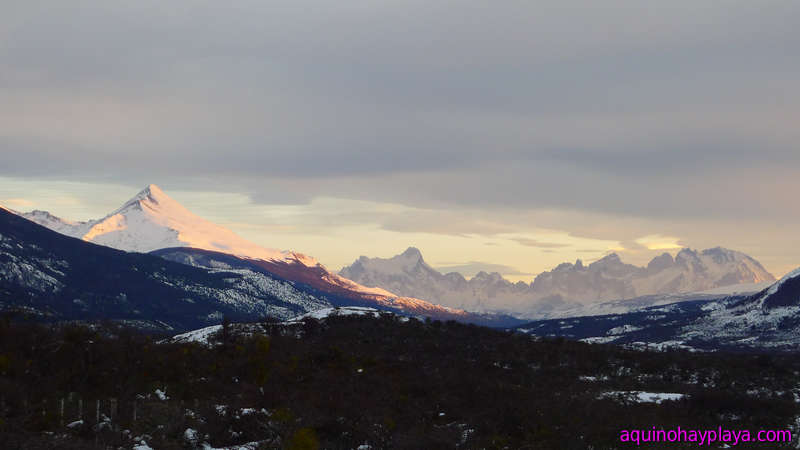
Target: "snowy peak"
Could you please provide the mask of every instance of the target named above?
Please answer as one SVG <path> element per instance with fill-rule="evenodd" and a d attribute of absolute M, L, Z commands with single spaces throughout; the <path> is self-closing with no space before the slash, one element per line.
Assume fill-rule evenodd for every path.
<path fill-rule="evenodd" d="M 400 255 L 406 258 L 411 259 L 422 260 L 422 255 L 419 249 L 416 249 L 418 248 L 411 246 L 413 247 L 409 247 Z"/>
<path fill-rule="evenodd" d="M 611 253 L 591 264 L 596 265 L 605 265 L 621 263 L 621 259 L 617 253 Z"/>
<path fill-rule="evenodd" d="M 196 215 L 165 193 L 161 188 L 154 184 L 150 184 L 114 211 L 101 219 L 77 223 L 62 219 L 43 211 L 33 211 L 22 216 L 55 231 L 101 245 L 128 251 L 144 253 L 159 249 L 174 247 L 190 247 L 227 253 L 248 258 L 290 260 L 297 263 L 314 266 L 318 263 L 313 259 L 297 253 L 289 253 L 262 247 L 243 239 L 230 230 L 210 222 Z"/>
<path fill-rule="evenodd" d="M 22 217 L 60 233 L 73 237 L 82 237 L 93 224 L 89 222 L 74 222 L 60 218 L 46 211 L 35 210 L 27 213 L 18 214 Z"/>
<path fill-rule="evenodd" d="M 154 184 L 150 184 L 145 188 L 125 203 L 118 209 L 110 214 L 109 216 L 115 215 L 130 209 L 142 209 L 146 207 L 151 209 L 166 208 L 171 208 L 174 212 L 179 211 L 184 214 L 189 212 L 186 208 L 170 197 L 160 188 Z"/>
<path fill-rule="evenodd" d="M 190 247 L 229 253 L 241 256 L 265 259 L 282 258 L 286 256 L 277 250 L 264 248 L 245 240 L 229 230 L 197 216 L 169 196 L 157 186 L 151 184 L 106 217 L 96 222 L 81 238 L 85 240 L 127 251 L 146 252 L 169 247 Z"/>
<path fill-rule="evenodd" d="M 654 258 L 649 262 L 647 266 L 647 270 L 653 272 L 657 272 L 673 266 L 675 261 L 671 254 L 665 252 L 665 253 Z"/>
<path fill-rule="evenodd" d="M 419 270 L 431 272 L 436 272 L 424 260 L 420 251 L 414 247 L 410 247 L 402 253 L 389 258 L 369 258 L 365 256 L 361 256 L 350 266 L 343 268 L 339 274 L 347 278 L 353 278 L 349 275 L 360 274 L 370 272 L 385 274 L 389 274 L 410 273 Z"/>
<path fill-rule="evenodd" d="M 501 283 L 510 283 L 504 279 L 500 273 L 496 272 L 489 273 L 485 271 L 479 271 L 475 276 L 470 279 L 470 283 L 496 284 Z"/>
<path fill-rule="evenodd" d="M 772 277 L 757 261 L 742 253 L 718 247 L 701 251 L 683 248 L 675 257 L 667 252 L 652 259 L 645 268 L 623 262 L 618 253 L 612 253 L 586 266 L 579 258 L 574 263 L 564 262 L 548 272 L 542 272 L 531 284 L 510 282 L 497 273 L 480 272 L 469 280 L 456 273 L 443 275 L 425 263 L 419 250 L 411 246 L 402 253 L 390 258 L 370 258 L 363 256 L 340 271 L 341 275 L 367 286 L 381 287 L 396 293 L 423 299 L 458 308 L 476 311 L 494 309 L 502 309 L 520 314 L 531 314 L 543 308 L 550 309 L 556 303 L 562 307 L 575 306 L 568 304 L 627 299 L 654 294 L 674 294 L 705 291 L 727 286 L 775 281 Z"/>
<path fill-rule="evenodd" d="M 283 251 L 262 247 L 246 240 L 230 230 L 199 217 L 169 196 L 158 185 L 150 184 L 117 209 L 101 219 L 87 222 L 73 223 L 44 212 L 27 213 L 26 218 L 61 233 L 101 245 L 131 252 L 148 253 L 157 250 L 182 247 L 224 253 L 248 260 L 269 264 L 272 271 L 288 280 L 301 281 L 322 290 L 333 290 L 341 294 L 386 299 L 398 297 L 394 294 L 381 288 L 368 288 L 330 272 L 312 257 L 294 251 Z M 409 249 L 403 258 L 403 264 L 424 264 L 419 250 Z"/>

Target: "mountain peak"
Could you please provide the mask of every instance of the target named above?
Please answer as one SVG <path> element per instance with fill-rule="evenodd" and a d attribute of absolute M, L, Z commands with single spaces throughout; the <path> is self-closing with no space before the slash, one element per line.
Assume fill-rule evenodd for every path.
<path fill-rule="evenodd" d="M 149 184 L 119 208 L 101 219 L 87 222 L 74 223 L 53 217 L 48 217 L 43 213 L 29 213 L 25 217 L 59 232 L 91 242 L 123 250 L 144 253 L 159 249 L 174 247 L 189 247 L 232 254 L 249 258 L 284 261 L 288 263 L 297 263 L 315 266 L 316 262 L 312 259 L 304 256 L 262 247 L 244 239 L 228 229 L 210 222 L 194 214 L 178 202 L 170 197 L 157 185 Z"/>
<path fill-rule="evenodd" d="M 413 258 L 422 259 L 422 255 L 419 249 L 415 248 L 417 247 L 410 246 L 400 255 L 407 258 Z"/>
<path fill-rule="evenodd" d="M 660 255 L 655 257 L 648 263 L 647 268 L 650 271 L 655 272 L 660 271 L 666 269 L 670 267 L 674 264 L 674 258 L 669 253 L 665 252 Z"/>
<path fill-rule="evenodd" d="M 126 203 L 125 205 L 138 202 L 148 199 L 156 203 L 160 203 L 160 200 L 172 200 L 160 187 L 154 184 L 149 184 Z"/>
<path fill-rule="evenodd" d="M 615 253 L 611 253 L 596 261 L 592 264 L 598 264 L 598 263 L 602 264 L 611 263 L 620 263 L 621 259 L 618 254 L 614 252 Z"/>

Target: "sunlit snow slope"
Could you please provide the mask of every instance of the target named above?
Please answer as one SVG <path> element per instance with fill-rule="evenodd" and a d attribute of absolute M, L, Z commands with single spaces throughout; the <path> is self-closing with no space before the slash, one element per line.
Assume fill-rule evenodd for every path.
<path fill-rule="evenodd" d="M 59 218 L 45 211 L 35 211 L 22 214 L 25 218 L 58 232 L 90 242 L 126 251 L 145 253 L 160 249 L 178 247 L 188 247 L 226 253 L 247 258 L 270 261 L 294 266 L 298 265 L 314 268 L 321 268 L 330 281 L 349 290 L 376 295 L 395 295 L 383 289 L 365 287 L 332 273 L 328 273 L 314 258 L 299 253 L 262 247 L 239 236 L 230 230 L 199 217 L 170 197 L 156 185 L 151 184 L 116 210 L 101 219 L 84 222 L 73 222 Z"/>
<path fill-rule="evenodd" d="M 229 230 L 197 216 L 166 194 L 157 185 L 150 185 L 124 204 L 102 219 L 83 222 L 71 222 L 54 216 L 44 211 L 36 211 L 21 215 L 26 218 L 60 233 L 101 245 L 127 251 L 144 253 L 173 248 L 189 248 L 222 253 L 242 258 L 263 269 L 286 280 L 303 283 L 326 293 L 357 299 L 380 307 L 403 311 L 407 313 L 446 318 L 469 318 L 464 311 L 439 306 L 414 298 L 398 296 L 379 287 L 366 287 L 329 271 L 313 258 L 296 252 L 265 248 L 248 241 Z"/>

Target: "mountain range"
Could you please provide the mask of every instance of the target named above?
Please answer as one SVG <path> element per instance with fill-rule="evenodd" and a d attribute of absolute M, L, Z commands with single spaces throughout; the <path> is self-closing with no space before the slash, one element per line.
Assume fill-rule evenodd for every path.
<path fill-rule="evenodd" d="M 289 318 L 297 314 L 333 305 L 329 299 L 273 276 L 231 269 L 205 269 L 169 261 L 154 255 L 126 252 L 86 242 L 57 233 L 0 208 L 0 310 L 17 312 L 37 321 L 116 319 L 138 327 L 171 330 L 183 330 L 219 322 L 225 315 L 234 320 L 255 320 L 265 315 Z"/>
<path fill-rule="evenodd" d="M 565 263 L 539 275 L 531 283 L 507 281 L 498 273 L 481 272 L 469 279 L 456 272 L 442 274 L 427 263 L 418 249 L 412 247 L 392 258 L 370 258 L 363 256 L 337 274 L 330 271 L 313 258 L 297 252 L 266 248 L 245 240 L 231 231 L 194 214 L 154 185 L 149 185 L 119 208 L 99 219 L 75 223 L 41 210 L 16 214 L 61 234 L 103 246 L 134 253 L 150 253 L 161 258 L 211 271 L 233 270 L 252 278 L 264 277 L 285 282 L 329 306 L 371 306 L 404 313 L 485 323 L 508 322 L 499 313 L 529 318 L 539 318 L 577 312 L 605 301 L 624 302 L 629 299 L 700 291 L 734 285 L 771 282 L 775 279 L 754 259 L 742 253 L 718 247 L 701 251 L 683 249 L 675 256 L 665 253 L 655 258 L 644 268 L 624 263 L 616 253 L 587 265 L 578 259 L 574 264 Z M 644 306 L 652 303 L 648 300 L 613 307 Z M 285 316 L 303 311 L 290 308 L 278 315 Z"/>
<path fill-rule="evenodd" d="M 17 214 L 21 217 L 63 235 L 71 237 L 85 245 L 95 244 L 124 251 L 131 255 L 151 252 L 152 256 L 203 269 L 203 273 L 214 274 L 219 271 L 240 274 L 227 279 L 249 278 L 255 286 L 238 285 L 222 286 L 228 295 L 214 295 L 224 304 L 233 305 L 236 311 L 253 315 L 270 313 L 285 317 L 311 310 L 307 308 L 290 308 L 284 311 L 266 307 L 243 309 L 242 305 L 258 304 L 262 295 L 261 288 L 268 283 L 266 279 L 278 282 L 290 298 L 300 292 L 322 302 L 314 307 L 345 306 L 369 306 L 406 314 L 487 324 L 508 324 L 515 320 L 495 315 L 480 315 L 437 305 L 419 299 L 399 296 L 380 288 L 368 288 L 329 271 L 313 258 L 296 252 L 268 249 L 247 241 L 229 230 L 198 217 L 167 195 L 155 185 L 150 185 L 113 212 L 100 219 L 83 222 L 72 222 L 43 211 Z M 46 260 L 32 254 L 22 257 L 8 250 L 1 272 L 15 274 Z M 34 277 L 9 276 L 8 280 L 14 289 L 28 289 L 27 282 L 34 279 L 39 283 L 54 276 L 53 267 L 46 267 Z M 63 286 L 69 287 L 70 279 L 55 278 L 57 282 L 44 291 L 55 293 Z M 21 248 L 39 246 L 34 241 L 8 243 Z M 50 239 L 72 249 L 76 244 Z M 46 254 L 60 251 L 40 246 Z M 79 263 L 67 258 L 60 260 L 69 265 Z M 274 293 L 278 303 L 282 303 L 281 293 Z M 94 263 L 102 265 L 103 258 L 99 257 Z M 126 286 L 122 285 L 119 292 L 123 294 Z M 189 290 L 201 289 L 193 284 Z M 237 301 L 230 296 L 242 299 Z"/>
<path fill-rule="evenodd" d="M 559 336 L 594 343 L 610 343 L 649 348 L 681 348 L 691 350 L 711 350 L 726 349 L 749 350 L 783 350 L 796 351 L 800 343 L 800 268 L 760 292 L 748 295 L 734 295 L 714 300 L 697 300 L 647 307 L 633 312 L 595 316 L 569 317 L 536 321 L 519 326 L 516 330 L 523 333 L 550 337 Z"/>
<path fill-rule="evenodd" d="M 456 308 L 474 311 L 502 310 L 525 316 L 533 317 L 602 301 L 628 299 L 657 294 L 673 294 L 701 291 L 733 285 L 768 283 L 776 280 L 758 261 L 743 253 L 718 247 L 701 251 L 684 248 L 674 257 L 668 253 L 655 257 L 645 268 L 624 263 L 617 254 L 612 253 L 588 265 L 579 260 L 574 263 L 564 263 L 549 271 L 541 273 L 531 283 L 507 281 L 498 273 L 480 272 L 468 280 L 457 272 L 442 274 L 427 263 L 418 249 L 411 247 L 399 255 L 389 258 L 370 258 L 362 256 L 338 273 L 342 276 L 366 286 L 383 288 L 397 293 Z"/>

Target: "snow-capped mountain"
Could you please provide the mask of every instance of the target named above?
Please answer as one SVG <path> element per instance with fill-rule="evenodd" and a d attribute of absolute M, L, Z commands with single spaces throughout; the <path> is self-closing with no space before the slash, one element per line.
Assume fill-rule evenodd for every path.
<path fill-rule="evenodd" d="M 78 238 L 82 237 L 93 225 L 89 222 L 73 222 L 55 216 L 46 211 L 36 210 L 30 212 L 21 214 L 20 215 L 25 218 L 59 233 Z"/>
<path fill-rule="evenodd" d="M 168 329 L 188 329 L 220 321 L 223 315 L 244 320 L 256 320 L 265 315 L 287 318 L 333 305 L 326 297 L 269 274 L 243 270 L 234 267 L 198 268 L 165 260 L 155 255 L 131 253 L 89 243 L 57 233 L 2 209 L 0 213 L 0 310 L 22 311 L 39 320 L 89 320 L 106 319 L 124 321 L 132 325 Z"/>
<path fill-rule="evenodd" d="M 579 260 L 574 264 L 565 263 L 548 272 L 544 272 L 536 277 L 531 286 L 535 295 L 540 298 L 555 296 L 587 303 L 593 301 L 632 298 L 646 295 L 704 291 L 725 286 L 748 283 L 774 282 L 775 278 L 754 259 L 743 253 L 717 247 L 699 252 L 688 248 L 681 249 L 674 258 L 668 252 L 656 257 L 644 268 L 624 263 L 617 254 L 611 254 L 586 266 Z"/>
<path fill-rule="evenodd" d="M 299 253 L 266 248 L 246 240 L 228 229 L 201 218 L 170 197 L 156 185 L 151 184 L 116 210 L 100 219 L 83 222 L 72 222 L 55 216 L 45 211 L 36 211 L 21 214 L 25 218 L 63 234 L 124 251 L 145 253 L 160 249 L 176 247 L 188 247 L 231 254 L 241 257 L 279 262 L 289 265 L 300 265 L 312 268 L 321 267 L 315 259 Z M 373 288 L 369 289 L 332 275 L 331 280 L 356 291 L 378 295 L 393 295 L 385 290 Z"/>
<path fill-rule="evenodd" d="M 362 256 L 349 266 L 342 269 L 338 274 L 367 286 L 384 288 L 402 295 L 424 299 L 451 307 L 473 311 L 499 310 L 510 307 L 529 297 L 529 286 L 524 283 L 511 283 L 497 273 L 480 272 L 468 281 L 459 273 L 453 272 L 445 274 L 440 273 L 425 262 L 421 253 L 417 248 L 411 247 L 401 254 L 390 258 L 370 258 Z"/>
<path fill-rule="evenodd" d="M 691 324 L 683 329 L 680 338 L 685 339 L 724 339 L 730 341 L 742 341 L 750 345 L 769 346 L 795 345 L 800 344 L 800 274 L 800 268 L 788 274 L 768 288 L 756 294 L 742 298 L 731 298 L 711 303 L 704 308 L 708 313 L 706 317 Z"/>
<path fill-rule="evenodd" d="M 94 243 L 126 251 L 146 253 L 157 249 L 173 247 L 191 247 L 223 252 L 255 258 L 267 259 L 291 257 L 290 253 L 262 247 L 243 239 L 231 231 L 208 221 L 194 214 L 166 194 L 157 186 L 151 184 L 116 210 L 101 219 L 84 222 L 72 222 L 56 217 L 45 211 L 34 211 L 22 215 L 26 218 L 56 231 Z"/>
<path fill-rule="evenodd" d="M 552 270 L 538 275 L 529 285 L 523 282 L 511 283 L 499 274 L 482 272 L 468 280 L 457 273 L 441 274 L 426 263 L 418 249 L 410 248 L 400 255 L 388 259 L 362 257 L 340 271 L 341 275 L 367 286 L 380 287 L 399 293 L 462 309 L 483 311 L 490 310 L 503 310 L 531 317 L 549 315 L 555 310 L 565 310 L 602 301 L 629 299 L 650 295 L 676 294 L 701 291 L 733 285 L 772 282 L 775 278 L 755 260 L 743 253 L 717 247 L 699 252 L 691 249 L 683 249 L 675 256 L 665 253 L 655 258 L 644 268 L 622 262 L 618 254 L 611 254 L 588 265 L 579 260 L 574 263 L 563 263 Z"/>
<path fill-rule="evenodd" d="M 753 295 L 735 295 L 715 300 L 697 299 L 683 302 L 643 307 L 631 312 L 577 317 L 566 317 L 536 321 L 519 326 L 517 331 L 543 336 L 559 336 L 591 342 L 627 344 L 660 348 L 671 347 L 712 350 L 725 348 L 750 349 L 779 349 L 796 351 L 800 346 L 800 268 L 768 287 Z"/>
<path fill-rule="evenodd" d="M 274 276 L 295 283 L 301 283 L 325 296 L 332 295 L 363 306 L 373 306 L 400 312 L 438 318 L 490 323 L 495 319 L 473 315 L 457 309 L 439 306 L 423 300 L 398 295 L 379 287 L 366 287 L 329 271 L 313 258 L 293 251 L 281 251 L 260 246 L 244 239 L 227 229 L 197 216 L 170 197 L 156 185 L 150 185 L 119 208 L 101 219 L 84 222 L 71 222 L 42 211 L 21 214 L 25 218 L 63 234 L 97 244 L 131 252 L 154 252 L 178 248 L 200 250 L 233 256 L 244 263 L 239 269 Z M 176 256 L 181 250 L 159 254 L 200 267 L 215 269 L 221 257 L 209 258 Z"/>

